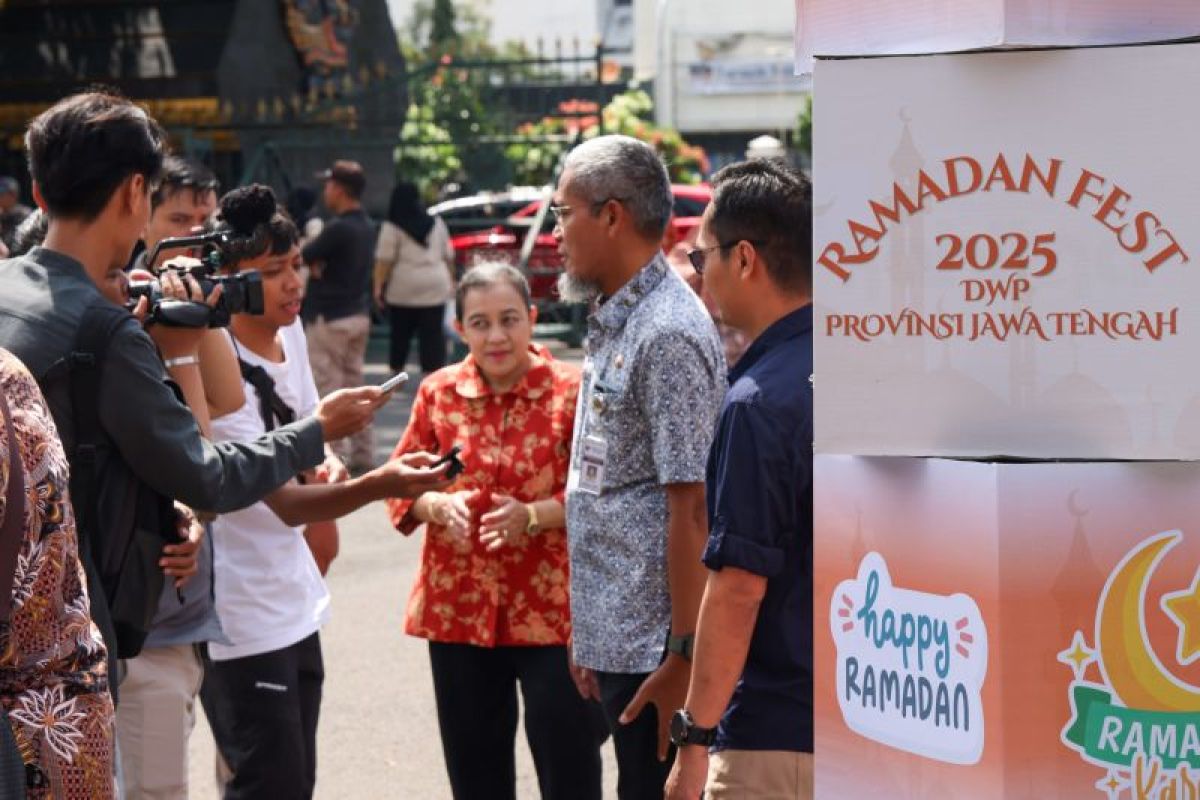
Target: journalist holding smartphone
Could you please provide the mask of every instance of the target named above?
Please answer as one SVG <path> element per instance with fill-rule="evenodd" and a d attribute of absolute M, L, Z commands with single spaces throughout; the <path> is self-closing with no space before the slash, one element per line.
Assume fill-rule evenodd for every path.
<path fill-rule="evenodd" d="M 571 631 L 563 500 L 579 380 L 578 371 L 531 344 L 535 313 L 524 276 L 510 265 L 494 264 L 475 267 L 457 284 L 457 329 L 469 346 L 467 359 L 427 376 L 416 395 L 409 425 L 392 458 L 421 450 L 446 454 L 457 446 L 463 470 L 449 488 L 389 502 L 392 521 L 406 535 L 427 524 L 419 571 L 407 608 L 406 633 L 428 640 L 443 752 L 455 799 L 514 798 L 518 686 L 524 701 L 526 733 L 536 768 L 541 796 L 546 799 L 599 800 L 601 772 L 599 750 L 603 727 L 597 707 L 580 697 L 570 677 L 566 647 Z"/>

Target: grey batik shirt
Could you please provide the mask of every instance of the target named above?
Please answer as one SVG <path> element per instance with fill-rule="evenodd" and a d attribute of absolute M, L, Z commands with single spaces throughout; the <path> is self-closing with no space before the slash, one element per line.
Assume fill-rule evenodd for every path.
<path fill-rule="evenodd" d="M 608 672 L 643 673 L 654 670 L 661 660 L 670 625 L 670 601 L 667 576 L 667 484 L 703 482 L 708 452 L 724 391 L 725 367 L 722 345 L 709 315 L 698 298 L 659 255 L 589 317 L 587 347 L 575 429 L 566 501 L 570 559 L 574 659 L 579 665 Z"/>

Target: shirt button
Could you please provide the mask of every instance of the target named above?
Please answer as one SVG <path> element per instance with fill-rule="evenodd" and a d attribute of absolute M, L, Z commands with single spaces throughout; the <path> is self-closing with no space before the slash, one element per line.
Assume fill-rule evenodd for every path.
<path fill-rule="evenodd" d="M 616 368 L 619 369 L 623 368 L 624 364 L 624 358 L 622 354 L 618 354 L 615 359 L 614 363 Z"/>

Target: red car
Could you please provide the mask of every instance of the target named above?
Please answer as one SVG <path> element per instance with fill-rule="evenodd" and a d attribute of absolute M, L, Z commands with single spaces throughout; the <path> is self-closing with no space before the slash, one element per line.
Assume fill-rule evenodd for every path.
<path fill-rule="evenodd" d="M 486 260 L 501 260 L 516 264 L 529 227 L 534 222 L 543 200 L 535 200 L 492 229 L 461 234 L 452 238 L 460 271 Z M 552 215 L 546 214 L 529 260 L 528 275 L 533 298 L 540 306 L 556 302 L 555 284 L 563 266 L 557 243 L 552 234 L 554 223 Z M 664 252 L 693 236 L 712 194 L 711 189 L 707 184 L 695 185 L 673 185 L 673 214 L 664 239 Z"/>

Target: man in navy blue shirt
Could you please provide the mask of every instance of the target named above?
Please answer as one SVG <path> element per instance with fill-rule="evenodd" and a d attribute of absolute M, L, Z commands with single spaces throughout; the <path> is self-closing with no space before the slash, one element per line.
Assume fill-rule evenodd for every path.
<path fill-rule="evenodd" d="M 706 485 L 710 535 L 703 559 L 709 572 L 698 625 L 687 701 L 672 719 L 671 735 L 679 751 L 666 789 L 669 800 L 740 798 L 811 798 L 813 734 L 812 673 L 812 431 L 811 186 L 806 176 L 778 162 L 761 160 L 727 166 L 713 178 L 714 195 L 702 221 L 696 248 L 688 255 L 727 323 L 754 341 L 732 372 L 707 466 Z"/>

